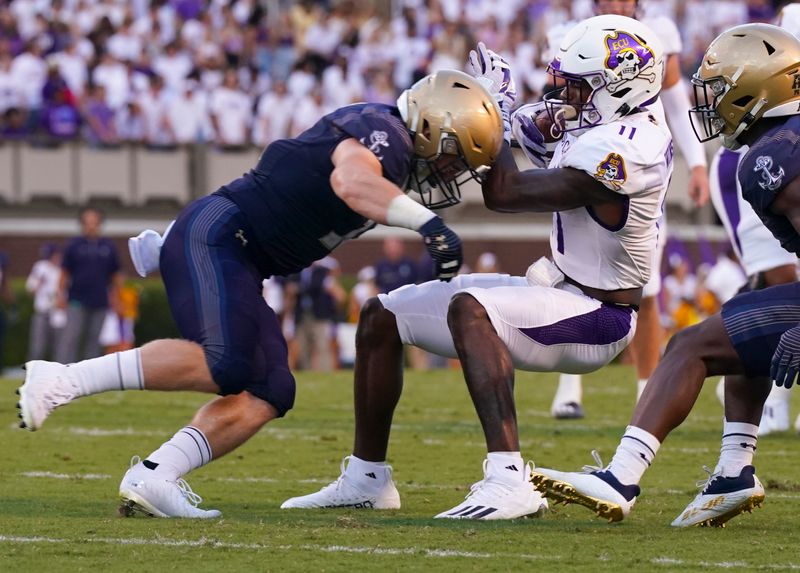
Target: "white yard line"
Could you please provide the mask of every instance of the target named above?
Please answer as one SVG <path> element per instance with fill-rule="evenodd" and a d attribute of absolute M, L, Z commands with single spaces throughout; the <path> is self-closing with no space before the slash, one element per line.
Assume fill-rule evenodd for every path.
<path fill-rule="evenodd" d="M 651 559 L 651 563 L 655 565 L 676 566 L 713 569 L 733 569 L 760 570 L 800 570 L 800 564 L 792 563 L 779 564 L 779 563 L 757 565 L 743 561 L 717 562 L 685 560 L 666 557 L 658 557 Z"/>
<path fill-rule="evenodd" d="M 108 474 L 97 474 L 93 473 L 83 474 L 73 474 L 57 473 L 46 471 L 29 471 L 27 472 L 22 472 L 20 475 L 31 478 L 42 478 L 68 480 L 78 480 L 82 479 L 89 480 L 101 480 L 110 479 L 112 476 Z"/>
<path fill-rule="evenodd" d="M 255 543 L 238 543 L 222 542 L 204 538 L 196 540 L 185 540 L 161 538 L 80 538 L 76 539 L 54 538 L 39 536 L 10 536 L 0 535 L 0 543 L 19 544 L 65 544 L 86 543 L 116 545 L 179 547 L 204 547 L 249 550 L 276 550 L 289 551 L 293 550 L 312 551 L 327 553 L 348 553 L 378 555 L 411 555 L 436 558 L 450 558 L 448 557 L 485 559 L 500 558 L 516 558 L 530 560 L 559 561 L 561 556 L 546 555 L 495 553 L 474 552 L 416 547 L 395 548 L 305 544 L 301 545 L 271 545 Z"/>

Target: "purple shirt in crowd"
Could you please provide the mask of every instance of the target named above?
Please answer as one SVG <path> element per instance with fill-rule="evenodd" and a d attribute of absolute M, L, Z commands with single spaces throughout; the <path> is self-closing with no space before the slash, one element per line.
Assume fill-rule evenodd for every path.
<path fill-rule="evenodd" d="M 116 248 L 113 242 L 107 238 L 100 238 L 94 241 L 82 236 L 73 239 L 68 243 L 64 251 L 62 266 L 70 275 L 71 281 L 68 294 L 70 303 L 76 302 L 87 308 L 94 309 L 107 308 L 109 287 L 111 283 L 112 276 L 120 270 L 119 262 Z"/>
<path fill-rule="evenodd" d="M 387 293 L 400 287 L 409 284 L 414 284 L 417 280 L 417 265 L 414 260 L 405 257 L 397 261 L 390 261 L 387 259 L 380 260 L 374 265 L 376 276 L 375 281 L 378 288 L 381 293 Z"/>
<path fill-rule="evenodd" d="M 114 123 L 115 113 L 105 102 L 93 100 L 86 107 L 86 114 L 90 117 L 95 118 L 99 124 L 107 130 L 111 130 Z M 93 130 L 87 121 L 86 137 L 89 142 L 93 144 L 98 144 L 103 143 L 103 139 Z"/>
<path fill-rule="evenodd" d="M 49 135 L 55 138 L 62 139 L 71 139 L 78 135 L 80 124 L 80 116 L 78 111 L 74 106 L 67 104 L 56 105 L 46 104 L 42 116 L 43 126 Z"/>

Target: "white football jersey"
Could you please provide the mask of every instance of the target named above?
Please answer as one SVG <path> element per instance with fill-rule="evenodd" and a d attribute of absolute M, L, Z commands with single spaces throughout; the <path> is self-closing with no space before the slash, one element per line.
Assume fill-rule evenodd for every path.
<path fill-rule="evenodd" d="M 557 147 L 549 168 L 574 168 L 588 173 L 613 191 L 627 198 L 624 222 L 615 227 L 606 227 L 596 216 L 590 206 L 554 213 L 550 242 L 554 262 L 567 276 L 584 285 L 604 290 L 614 290 L 644 287 L 653 272 L 653 254 L 656 248 L 664 198 L 673 169 L 673 149 L 671 135 L 665 124 L 649 113 L 641 112 L 591 129 L 578 136 L 568 133 Z"/>

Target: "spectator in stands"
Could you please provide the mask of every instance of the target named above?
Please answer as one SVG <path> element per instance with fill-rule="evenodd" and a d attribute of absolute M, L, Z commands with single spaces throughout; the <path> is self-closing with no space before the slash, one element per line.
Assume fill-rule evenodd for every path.
<path fill-rule="evenodd" d="M 348 321 L 355 324 L 358 320 L 361 309 L 367 300 L 379 294 L 379 290 L 375 282 L 376 274 L 373 266 L 368 266 L 361 269 L 358 273 L 357 278 L 358 282 L 354 286 L 350 294 L 348 309 Z"/>
<path fill-rule="evenodd" d="M 295 275 L 289 277 L 286 287 L 286 313 L 292 312 L 294 319 L 294 335 L 300 355 L 300 368 L 324 371 L 333 370 L 337 365 L 335 349 L 333 345 L 335 323 L 339 309 L 346 299 L 346 293 L 338 281 L 339 270 L 338 263 L 331 257 L 326 257 Z"/>
<path fill-rule="evenodd" d="M 163 84 L 169 92 L 178 93 L 182 90 L 183 83 L 187 78 L 192 70 L 193 66 L 192 61 L 189 55 L 179 50 L 178 42 L 172 42 L 166 46 L 164 53 L 156 57 L 153 63 L 153 69 L 155 73 L 162 78 Z"/>
<path fill-rule="evenodd" d="M 117 251 L 113 241 L 100 235 L 103 218 L 102 212 L 89 206 L 80 212 L 81 235 L 71 240 L 64 249 L 57 301 L 57 307 L 67 311 L 67 322 L 57 348 L 57 361 L 66 364 L 100 355 L 99 335 L 108 308 L 119 309 L 119 289 L 122 285 L 122 278 Z M 81 350 L 78 346 L 85 339 L 85 347 Z"/>
<path fill-rule="evenodd" d="M 143 46 L 141 37 L 134 33 L 132 29 L 133 21 L 132 17 L 128 15 L 114 35 L 109 38 L 106 48 L 111 55 L 118 60 L 123 61 L 135 61 L 139 59 Z"/>
<path fill-rule="evenodd" d="M 735 296 L 741 287 L 747 282 L 747 278 L 734 251 L 731 247 L 725 254 L 719 256 L 715 264 L 709 271 L 700 288 L 711 294 L 714 298 L 714 305 L 710 313 L 718 312 L 722 305 Z"/>
<path fill-rule="evenodd" d="M 207 139 L 210 131 L 210 122 L 206 108 L 206 99 L 196 80 L 190 79 L 185 81 L 181 94 L 169 101 L 166 107 L 166 124 L 171 133 L 172 139 L 179 145 L 193 144 Z"/>
<path fill-rule="evenodd" d="M 263 147 L 275 140 L 287 138 L 289 134 L 289 127 L 296 102 L 289 94 L 285 82 L 280 81 L 275 83 L 273 91 L 268 92 L 261 96 L 258 104 L 253 132 L 253 142 L 258 146 Z"/>
<path fill-rule="evenodd" d="M 115 118 L 115 123 L 118 137 L 120 141 L 128 143 L 144 143 L 146 135 L 146 120 L 138 101 L 134 100 L 129 102 L 119 110 Z"/>
<path fill-rule="evenodd" d="M 32 132 L 28 125 L 27 119 L 27 115 L 24 109 L 12 107 L 6 110 L 3 117 L 2 129 L 0 130 L 0 134 L 3 140 L 21 140 L 29 138 Z"/>
<path fill-rule="evenodd" d="M 61 253 L 57 246 L 51 242 L 42 246 L 40 253 L 40 259 L 35 262 L 26 281 L 26 290 L 34 296 L 33 313 L 31 319 L 27 360 L 38 360 L 47 359 L 53 353 L 56 335 L 65 324 L 63 312 L 56 309 L 55 305 L 61 271 Z"/>
<path fill-rule="evenodd" d="M 696 277 L 690 272 L 687 260 L 678 254 L 674 254 L 669 257 L 671 272 L 664 278 L 662 292 L 663 309 L 666 311 L 666 323 L 672 326 L 674 330 L 680 330 L 699 321 L 696 304 L 698 291 Z"/>
<path fill-rule="evenodd" d="M 63 51 L 57 52 L 50 56 L 50 61 L 55 64 L 60 74 L 64 79 L 72 93 L 79 98 L 84 94 L 88 76 L 88 70 L 86 59 L 78 53 L 78 41 L 72 40 Z"/>
<path fill-rule="evenodd" d="M 126 104 L 130 97 L 131 89 L 129 72 L 125 64 L 117 60 L 110 53 L 105 53 L 102 57 L 100 64 L 95 67 L 92 73 L 92 82 L 96 85 L 104 87 L 105 101 L 109 108 L 116 111 L 121 107 Z"/>
<path fill-rule="evenodd" d="M 239 88 L 238 74 L 235 68 L 230 68 L 225 71 L 224 84 L 212 92 L 210 98 L 211 119 L 216 135 L 216 142 L 221 148 L 230 150 L 239 149 L 249 143 L 250 125 L 252 114 L 250 97 Z"/>
<path fill-rule="evenodd" d="M 150 76 L 148 89 L 138 96 L 137 101 L 144 117 L 145 133 L 145 143 L 153 147 L 163 147 L 174 143 L 169 127 L 166 113 L 168 96 L 164 88 L 164 80 L 158 76 Z"/>
<path fill-rule="evenodd" d="M 313 88 L 310 94 L 300 99 L 295 108 L 292 115 L 289 133 L 289 137 L 296 137 L 306 130 L 313 126 L 317 121 L 329 111 L 324 103 L 321 89 L 318 86 Z"/>
<path fill-rule="evenodd" d="M 88 143 L 95 147 L 112 146 L 119 143 L 114 110 L 106 103 L 105 88 L 101 85 L 96 85 L 90 89 L 89 95 L 85 102 L 83 113 L 85 121 L 84 135 Z"/>
<path fill-rule="evenodd" d="M 64 86 L 56 89 L 51 98 L 44 104 L 41 116 L 43 129 L 49 141 L 55 143 L 73 140 L 79 135 L 80 131 L 81 120 L 79 111 L 67 89 L 66 84 Z"/>
<path fill-rule="evenodd" d="M 393 236 L 384 239 L 383 246 L 383 258 L 375 263 L 375 282 L 380 293 L 387 293 L 404 285 L 417 283 L 417 265 L 415 261 L 405 255 L 405 246 L 402 240 Z"/>
<path fill-rule="evenodd" d="M 11 72 L 11 66 L 12 62 L 11 57 L 7 54 L 0 54 L 0 113 L 4 113 L 11 108 L 20 108 L 23 104 L 23 97 L 19 87 L 16 83 Z"/>
<path fill-rule="evenodd" d="M 11 73 L 14 83 L 21 91 L 23 103 L 35 121 L 42 103 L 42 90 L 47 77 L 47 65 L 42 56 L 42 50 L 37 40 L 31 40 L 27 42 L 25 51 L 14 58 L 11 67 Z"/>

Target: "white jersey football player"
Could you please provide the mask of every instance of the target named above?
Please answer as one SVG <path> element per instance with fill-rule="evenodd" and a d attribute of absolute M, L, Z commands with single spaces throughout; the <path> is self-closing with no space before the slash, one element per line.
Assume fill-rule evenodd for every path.
<path fill-rule="evenodd" d="M 736 151 L 722 148 L 716 153 L 711 165 L 710 196 L 716 212 L 723 224 L 733 247 L 749 279 L 749 288 L 757 289 L 797 281 L 796 265 L 797 257 L 784 249 L 763 223 L 748 202 L 743 199 L 741 187 L 737 177 L 739 162 L 749 148 L 744 146 Z M 759 429 L 759 436 L 789 429 L 790 423 L 789 403 L 792 391 L 788 388 L 773 386 L 764 408 Z M 779 15 L 777 24 L 800 38 L 800 4 L 795 3 L 785 6 Z M 724 377 L 719 382 L 717 393 L 723 403 L 726 385 L 751 383 L 742 377 Z M 800 432 L 800 415 L 794 426 Z"/>
<path fill-rule="evenodd" d="M 318 492 L 285 501 L 283 508 L 359 507 L 396 508 L 401 504 L 386 459 L 392 416 L 402 390 L 402 345 L 410 344 L 441 355 L 460 358 L 469 391 L 483 427 L 489 452 L 484 464 L 484 479 L 473 485 L 466 500 L 437 518 L 508 519 L 540 513 L 545 504 L 529 482 L 531 468 L 521 458 L 513 399 L 513 370 L 588 373 L 608 363 L 626 347 L 633 335 L 642 288 L 650 278 L 662 204 L 672 169 L 672 139 L 667 127 L 641 106 L 659 94 L 664 56 L 656 34 L 638 21 L 618 16 L 598 16 L 575 27 L 565 39 L 552 72 L 565 86 L 545 99 L 540 115 L 523 121 L 522 129 L 533 139 L 544 139 L 538 125 L 559 141 L 549 169 L 518 170 L 507 144 L 481 187 L 487 207 L 502 212 L 553 212 L 552 262 L 544 257 L 532 265 L 524 278 L 498 274 L 460 275 L 448 283 L 437 282 L 409 285 L 367 301 L 359 321 L 355 378 L 356 433 L 354 450 L 338 479 Z M 481 45 L 469 60 L 474 76 L 488 80 L 506 118 L 514 89 L 507 63 Z"/>
<path fill-rule="evenodd" d="M 640 20 L 657 34 L 665 50 L 665 75 L 659 99 L 648 106 L 651 112 L 663 121 L 665 115 L 674 138 L 687 161 L 690 170 L 689 193 L 698 207 L 707 201 L 709 188 L 706 157 L 703 145 L 699 143 L 692 130 L 688 114 L 690 106 L 687 87 L 680 74 L 679 56 L 683 48 L 680 34 L 675 24 L 665 16 L 650 17 L 645 16 Z M 644 289 L 637 332 L 631 345 L 638 375 L 637 399 L 656 366 L 660 355 L 662 336 L 657 299 L 661 286 L 660 268 L 666 237 L 666 222 L 662 220 L 658 246 L 655 250 L 654 272 Z M 583 417 L 581 377 L 563 373 L 551 407 L 552 416 L 563 419 Z M 637 0 L 595 0 L 595 9 L 598 14 L 612 14 L 634 17 L 641 11 Z M 568 22 L 549 31 L 548 40 L 551 46 L 557 46 L 575 22 Z"/>

